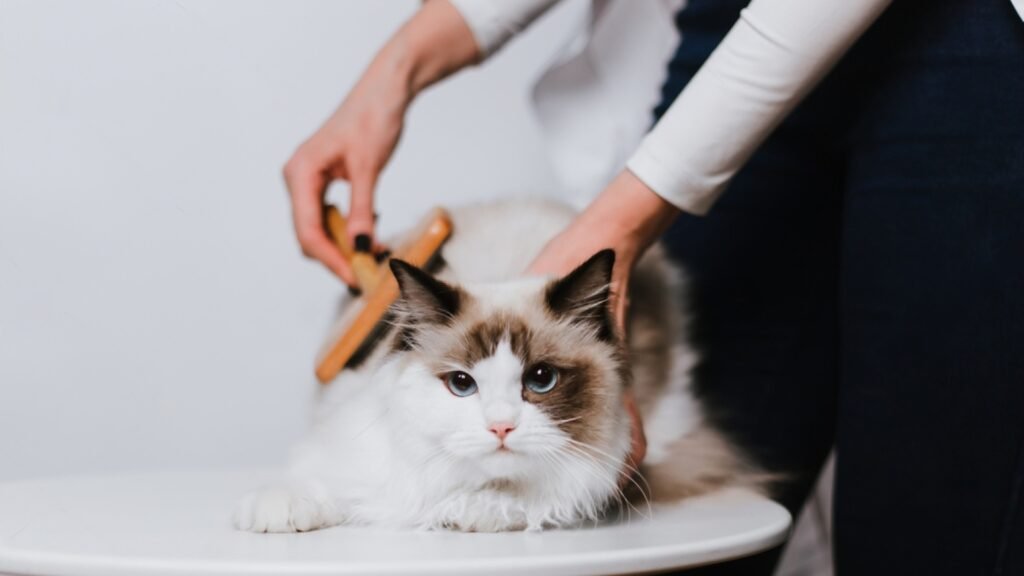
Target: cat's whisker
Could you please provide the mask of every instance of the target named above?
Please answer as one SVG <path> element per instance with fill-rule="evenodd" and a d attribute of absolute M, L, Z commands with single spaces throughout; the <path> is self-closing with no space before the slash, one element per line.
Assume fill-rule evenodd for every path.
<path fill-rule="evenodd" d="M 628 472 L 630 478 L 637 477 L 645 484 L 643 486 L 637 485 L 637 488 L 641 490 L 645 495 L 650 492 L 651 488 L 641 471 L 627 460 L 624 460 L 620 465 L 624 473 Z M 601 455 L 612 462 L 618 461 L 615 457 L 600 449 L 594 446 L 586 444 L 568 437 L 568 442 L 573 445 Z"/>
<path fill-rule="evenodd" d="M 621 477 L 636 486 L 644 500 L 648 513 L 646 518 L 652 518 L 653 510 L 648 494 L 649 486 L 646 481 L 635 468 L 627 464 L 624 466 L 613 457 L 599 449 L 571 439 L 568 449 L 586 458 L 596 465 L 602 466 L 603 471 L 616 473 L 616 477 Z M 616 490 L 624 502 L 629 503 L 628 499 L 623 491 L 616 486 Z M 642 487 L 635 478 L 637 475 L 645 483 Z M 635 473 L 627 473 L 626 470 L 631 470 Z M 637 513 L 643 514 L 638 508 Z M 601 457 L 603 461 L 597 458 Z"/>
<path fill-rule="evenodd" d="M 437 481 L 453 467 L 457 460 L 455 456 L 442 447 L 435 450 L 430 457 L 423 461 L 421 468 L 426 468 L 428 465 L 435 464 L 438 468 L 431 477 L 430 477 L 421 485 L 426 486 L 434 486 Z M 437 459 L 437 462 L 430 461 Z"/>
<path fill-rule="evenodd" d="M 550 423 L 554 426 L 561 426 L 561 425 L 577 421 L 582 420 L 583 416 L 578 416 L 574 417 L 560 420 L 554 420 Z"/>
<path fill-rule="evenodd" d="M 576 483 L 587 495 L 588 501 L 592 503 L 597 502 L 589 488 L 584 481 L 572 472 L 572 467 L 558 457 L 560 456 L 564 459 L 565 455 L 558 452 L 551 451 L 543 454 L 543 457 L 554 465 L 562 472 L 568 475 L 572 481 Z M 589 512 L 589 510 L 583 512 Z"/>
<path fill-rule="evenodd" d="M 580 458 L 580 463 L 584 465 L 583 469 L 599 480 L 604 480 L 604 477 L 599 472 L 607 473 L 610 469 L 598 461 L 591 455 L 583 452 L 573 447 L 569 452 Z M 612 492 L 614 500 L 627 506 L 627 523 L 631 523 L 632 513 L 632 509 L 642 516 L 644 514 L 631 503 L 615 482 L 612 486 Z M 595 466 L 598 470 L 593 470 Z"/>
<path fill-rule="evenodd" d="M 648 508 L 650 508 L 650 503 L 648 495 L 650 492 L 650 487 L 642 473 L 635 467 L 624 461 L 620 462 L 619 460 L 599 449 L 579 442 L 573 441 L 572 445 L 576 450 L 580 450 L 589 456 L 595 459 L 599 456 L 603 459 L 604 463 L 609 469 L 617 472 L 617 476 L 627 480 L 635 486 L 640 492 L 647 502 Z M 642 487 L 638 482 L 637 478 L 644 483 Z"/>

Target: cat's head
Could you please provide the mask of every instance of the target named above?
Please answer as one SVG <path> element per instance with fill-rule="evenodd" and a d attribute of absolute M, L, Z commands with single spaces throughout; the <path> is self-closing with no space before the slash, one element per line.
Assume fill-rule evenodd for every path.
<path fill-rule="evenodd" d="M 394 308 L 396 334 L 394 356 L 402 365 L 391 407 L 399 416 L 402 434 L 458 464 L 464 473 L 487 479 L 511 479 L 566 469 L 566 464 L 583 459 L 590 462 L 603 484 L 615 481 L 629 445 L 629 429 L 621 398 L 628 377 L 623 350 L 609 307 L 614 252 L 601 251 L 564 277 L 556 279 L 535 278 L 490 285 L 452 285 L 402 261 L 392 260 L 391 267 L 399 283 L 401 295 Z"/>

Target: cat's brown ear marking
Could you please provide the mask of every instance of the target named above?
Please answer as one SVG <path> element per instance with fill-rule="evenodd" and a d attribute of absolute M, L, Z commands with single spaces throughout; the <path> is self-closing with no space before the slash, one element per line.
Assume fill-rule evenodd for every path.
<path fill-rule="evenodd" d="M 600 338 L 610 340 L 614 338 L 614 331 L 609 307 L 610 287 L 615 258 L 614 250 L 606 249 L 597 253 L 564 277 L 551 283 L 545 292 L 545 300 L 548 307 L 555 316 L 568 317 L 576 321 L 592 323 L 598 328 Z"/>
<path fill-rule="evenodd" d="M 460 290 L 439 280 L 422 270 L 404 261 L 392 258 L 388 263 L 398 283 L 400 291 L 399 309 L 419 322 L 436 323 L 445 323 L 458 314 L 463 295 Z"/>

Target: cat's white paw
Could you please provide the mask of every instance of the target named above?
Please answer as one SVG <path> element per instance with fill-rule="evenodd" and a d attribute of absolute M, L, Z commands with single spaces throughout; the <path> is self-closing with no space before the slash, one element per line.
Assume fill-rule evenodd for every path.
<path fill-rule="evenodd" d="M 331 502 L 315 491 L 303 487 L 293 486 L 289 487 L 266 488 L 252 492 L 243 497 L 234 514 L 234 524 L 237 529 L 255 532 L 272 532 L 281 533 L 309 531 L 338 524 L 337 515 Z"/>
<path fill-rule="evenodd" d="M 519 531 L 529 528 L 526 511 L 521 501 L 507 494 L 487 490 L 454 497 L 445 505 L 440 516 L 440 525 L 445 528 L 469 532 L 486 532 Z"/>

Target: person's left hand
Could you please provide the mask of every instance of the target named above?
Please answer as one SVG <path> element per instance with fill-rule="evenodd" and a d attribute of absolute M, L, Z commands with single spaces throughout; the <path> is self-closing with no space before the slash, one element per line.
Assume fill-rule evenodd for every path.
<path fill-rule="evenodd" d="M 656 194 L 630 172 L 624 170 L 584 212 L 579 215 L 569 227 L 549 242 L 527 270 L 527 274 L 564 276 L 595 253 L 606 248 L 614 249 L 616 257 L 611 283 L 612 307 L 620 336 L 626 338 L 629 277 L 639 257 L 661 235 L 678 213 L 677 209 Z M 623 484 L 628 483 L 633 473 L 638 469 L 646 454 L 646 442 L 640 414 L 631 390 L 627 389 L 623 397 L 624 404 L 632 422 L 632 449 L 626 463 Z"/>

